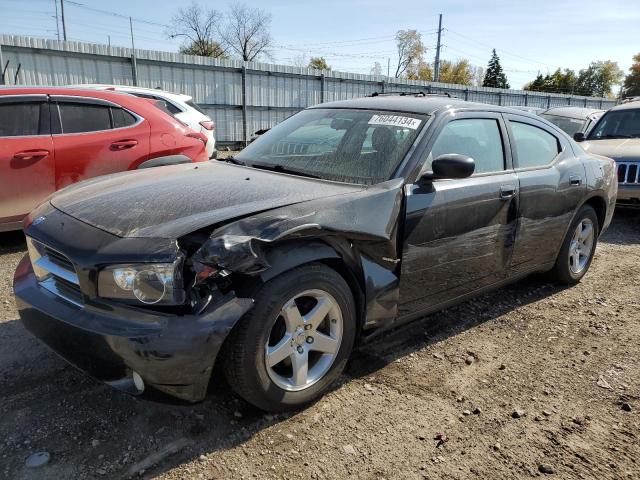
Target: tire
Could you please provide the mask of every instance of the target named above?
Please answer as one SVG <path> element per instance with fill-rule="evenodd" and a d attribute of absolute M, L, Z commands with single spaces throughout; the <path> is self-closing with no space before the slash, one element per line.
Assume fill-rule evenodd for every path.
<path fill-rule="evenodd" d="M 356 331 L 355 303 L 350 289 L 342 276 L 332 269 L 322 264 L 314 263 L 293 269 L 272 279 L 258 288 L 254 295 L 255 305 L 237 324 L 227 340 L 223 354 L 223 370 L 228 383 L 234 391 L 248 402 L 265 411 L 279 412 L 297 409 L 325 394 L 344 369 L 353 347 Z M 305 377 L 304 361 L 308 366 Z"/>
<path fill-rule="evenodd" d="M 593 259 L 599 233 L 599 228 L 598 219 L 596 213 L 592 207 L 588 205 L 584 205 L 579 210 L 567 232 L 552 272 L 553 277 L 560 283 L 570 285 L 577 284 L 587 272 Z M 576 259 L 575 240 L 580 247 L 580 240 L 577 239 L 579 225 L 584 233 L 584 228 L 589 225 L 591 226 L 590 245 L 588 252 L 584 257 L 580 256 Z M 579 251 L 585 253 L 585 243 L 583 238 Z"/>

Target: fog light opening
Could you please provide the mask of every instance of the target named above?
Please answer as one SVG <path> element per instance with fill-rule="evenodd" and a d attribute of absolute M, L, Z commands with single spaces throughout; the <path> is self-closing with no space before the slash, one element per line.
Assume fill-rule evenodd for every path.
<path fill-rule="evenodd" d="M 138 393 L 143 393 L 145 388 L 145 386 L 144 382 L 142 378 L 138 373 L 134 371 L 132 374 L 132 378 L 135 386 L 138 391 Z"/>

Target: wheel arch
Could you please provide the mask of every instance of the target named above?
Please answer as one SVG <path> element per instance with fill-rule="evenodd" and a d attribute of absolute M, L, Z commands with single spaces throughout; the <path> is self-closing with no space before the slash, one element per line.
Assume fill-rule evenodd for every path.
<path fill-rule="evenodd" d="M 604 225 L 606 217 L 607 209 L 607 204 L 605 199 L 603 195 L 595 193 L 584 201 L 576 211 L 576 212 L 581 208 L 586 205 L 591 206 L 594 210 L 598 219 L 598 233 L 602 232 Z"/>
<path fill-rule="evenodd" d="M 356 254 L 350 249 L 345 251 L 348 246 L 342 245 L 332 245 L 320 239 L 312 240 L 289 240 L 273 246 L 265 255 L 270 267 L 260 274 L 260 282 L 264 283 L 295 268 L 312 263 L 322 263 L 335 271 L 343 277 L 350 289 L 356 306 L 357 333 L 358 337 L 365 322 L 366 310 L 365 288 L 363 273 L 358 265 Z"/>

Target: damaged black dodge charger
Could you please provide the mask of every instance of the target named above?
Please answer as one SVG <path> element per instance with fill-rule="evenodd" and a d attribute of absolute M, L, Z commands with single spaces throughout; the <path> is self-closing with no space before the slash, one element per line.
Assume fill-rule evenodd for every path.
<path fill-rule="evenodd" d="M 33 212 L 24 223 L 29 252 L 16 269 L 14 285 L 21 318 L 31 332 L 72 364 L 114 387 L 136 394 L 154 388 L 193 402 L 204 398 L 214 364 L 221 366 L 233 390 L 262 409 L 277 411 L 298 407 L 320 396 L 341 373 L 354 345 L 382 331 L 535 272 L 551 270 L 559 282 L 577 283 L 590 266 L 599 234 L 610 224 L 617 186 L 612 160 L 587 154 L 562 131 L 541 119 L 520 111 L 445 98 L 381 95 L 369 98 L 320 105 L 291 116 L 226 163 L 170 166 L 92 180 L 63 190 Z"/>

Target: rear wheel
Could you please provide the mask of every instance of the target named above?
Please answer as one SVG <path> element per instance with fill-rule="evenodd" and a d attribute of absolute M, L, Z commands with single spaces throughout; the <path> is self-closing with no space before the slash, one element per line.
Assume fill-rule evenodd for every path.
<path fill-rule="evenodd" d="M 588 270 L 593 258 L 596 247 L 599 230 L 599 226 L 597 216 L 594 210 L 591 206 L 586 205 L 580 208 L 567 233 L 559 255 L 554 266 L 553 273 L 556 279 L 562 283 L 569 284 L 574 284 L 578 283 Z"/>
<path fill-rule="evenodd" d="M 312 401 L 327 391 L 343 370 L 353 347 L 356 329 L 355 309 L 352 294 L 346 282 L 337 272 L 322 264 L 311 264 L 284 273 L 263 285 L 254 296 L 255 306 L 238 324 L 230 336 L 223 360 L 225 374 L 230 385 L 239 395 L 259 408 L 270 411 L 282 411 L 294 409 Z"/>

